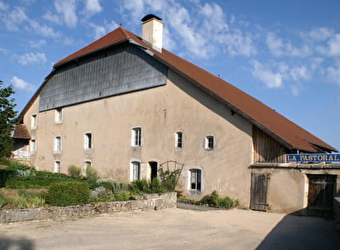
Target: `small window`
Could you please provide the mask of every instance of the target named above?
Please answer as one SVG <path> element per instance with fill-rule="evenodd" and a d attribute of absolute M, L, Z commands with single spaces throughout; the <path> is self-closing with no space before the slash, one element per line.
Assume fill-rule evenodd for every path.
<path fill-rule="evenodd" d="M 176 132 L 175 136 L 176 148 L 182 148 L 183 146 L 183 133 L 181 132 Z"/>
<path fill-rule="evenodd" d="M 91 149 L 93 147 L 92 142 L 92 133 L 85 133 L 84 138 L 84 149 Z"/>
<path fill-rule="evenodd" d="M 62 109 L 56 109 L 55 112 L 55 122 L 57 123 L 61 123 L 63 118 L 63 116 Z"/>
<path fill-rule="evenodd" d="M 32 138 L 34 139 L 31 139 L 30 144 L 30 151 L 31 153 L 35 153 L 36 151 L 36 139 Z"/>
<path fill-rule="evenodd" d="M 56 173 L 60 173 L 60 161 L 55 161 L 54 164 L 54 172 Z"/>
<path fill-rule="evenodd" d="M 214 136 L 206 136 L 205 141 L 205 149 L 209 150 L 213 150 L 215 146 L 215 141 Z"/>
<path fill-rule="evenodd" d="M 131 145 L 135 147 L 139 147 L 141 146 L 142 138 L 142 131 L 141 127 L 136 127 L 132 129 L 131 138 Z"/>
<path fill-rule="evenodd" d="M 190 172 L 190 189 L 192 190 L 201 191 L 201 170 L 197 169 L 191 169 Z"/>
<path fill-rule="evenodd" d="M 61 141 L 61 137 L 60 136 L 56 136 L 54 140 L 54 152 L 56 153 L 60 153 L 62 149 Z"/>
<path fill-rule="evenodd" d="M 32 129 L 36 129 L 37 127 L 37 114 L 32 114 L 31 119 L 31 127 Z"/>
<path fill-rule="evenodd" d="M 86 174 L 86 170 L 87 168 L 92 166 L 92 162 L 88 160 L 84 162 L 84 174 Z"/>
<path fill-rule="evenodd" d="M 134 161 L 131 164 L 131 177 L 130 179 L 131 181 L 140 180 L 141 171 L 140 166 L 140 162 Z"/>

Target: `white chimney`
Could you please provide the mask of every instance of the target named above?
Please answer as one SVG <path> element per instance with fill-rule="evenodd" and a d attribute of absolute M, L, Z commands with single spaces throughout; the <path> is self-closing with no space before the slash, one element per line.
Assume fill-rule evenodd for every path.
<path fill-rule="evenodd" d="M 142 24 L 142 39 L 146 42 L 150 44 L 153 48 L 160 52 L 162 51 L 163 37 L 163 24 L 162 19 L 152 14 L 148 14 L 140 21 L 144 22 Z"/>

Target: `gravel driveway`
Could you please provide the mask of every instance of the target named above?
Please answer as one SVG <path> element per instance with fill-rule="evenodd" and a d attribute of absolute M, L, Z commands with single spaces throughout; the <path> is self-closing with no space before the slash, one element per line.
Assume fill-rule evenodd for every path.
<path fill-rule="evenodd" d="M 188 250 L 193 249 L 270 249 L 340 249 L 340 236 L 335 230 L 334 221 L 319 218 L 291 216 L 289 215 L 241 210 L 206 210 L 178 209 L 166 209 L 158 211 L 140 211 L 102 215 L 98 217 L 80 219 L 73 221 L 37 221 L 7 224 L 0 225 L 0 250 L 27 250 L 80 249 L 84 250 L 91 249 L 101 250 L 106 249 L 184 249 Z"/>

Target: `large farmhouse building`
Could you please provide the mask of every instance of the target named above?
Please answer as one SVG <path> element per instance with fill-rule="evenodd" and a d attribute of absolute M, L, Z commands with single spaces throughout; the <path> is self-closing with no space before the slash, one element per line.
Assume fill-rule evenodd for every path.
<path fill-rule="evenodd" d="M 148 15 L 142 19 L 142 38 L 120 27 L 56 63 L 53 69 L 21 113 L 21 132 L 25 127 L 28 133 L 20 132 L 29 143 L 29 161 L 36 169 L 67 173 L 68 166 L 95 167 L 101 177 L 127 182 L 139 179 L 151 179 L 157 176 L 160 168 L 168 167 L 181 169 L 178 187 L 187 198 L 199 199 L 216 189 L 221 195 L 238 199 L 243 206 L 258 210 L 266 210 L 290 212 L 314 208 L 329 208 L 331 200 L 340 187 L 340 165 L 322 162 L 312 163 L 286 163 L 285 154 L 319 153 L 338 152 L 334 148 L 284 117 L 261 102 L 220 78 L 162 48 L 162 20 L 154 15 Z M 17 155 L 27 155 L 25 143 L 15 148 Z M 322 182 L 323 186 L 316 184 Z"/>

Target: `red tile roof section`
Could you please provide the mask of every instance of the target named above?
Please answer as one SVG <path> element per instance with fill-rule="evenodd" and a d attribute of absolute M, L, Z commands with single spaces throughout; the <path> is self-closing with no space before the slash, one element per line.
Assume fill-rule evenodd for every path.
<path fill-rule="evenodd" d="M 126 30 L 122 28 L 118 28 L 102 37 L 76 52 L 55 63 L 55 67 L 70 61 L 86 55 L 93 52 L 113 45 L 113 44 L 121 42 L 128 39 L 128 34 Z"/>
<path fill-rule="evenodd" d="M 25 125 L 17 125 L 15 128 L 12 138 L 17 139 L 30 139 L 31 137 L 27 128 Z"/>
<path fill-rule="evenodd" d="M 212 95 L 224 103 L 229 107 L 247 119 L 256 126 L 263 130 L 275 138 L 284 145 L 292 150 L 292 148 L 314 152 L 320 152 L 319 147 L 333 151 L 339 151 L 297 125 L 256 99 L 220 78 L 185 60 L 164 49 L 163 48 L 161 53 L 153 49 L 138 36 L 120 27 L 96 41 L 56 63 L 55 67 L 88 54 L 130 39 L 154 53 L 154 57 L 161 61 L 169 67 L 181 74 Z"/>

